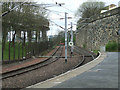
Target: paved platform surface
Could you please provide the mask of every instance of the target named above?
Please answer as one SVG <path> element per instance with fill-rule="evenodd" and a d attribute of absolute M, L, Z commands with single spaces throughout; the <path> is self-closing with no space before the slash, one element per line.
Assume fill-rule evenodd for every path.
<path fill-rule="evenodd" d="M 118 53 L 114 52 L 109 52 L 105 53 L 102 53 L 99 57 L 92 61 L 74 70 L 70 71 L 69 71 L 66 73 L 56 77 L 34 85 L 27 87 L 28 88 L 118 88 L 118 60 L 119 56 L 118 58 Z"/>
<path fill-rule="evenodd" d="M 114 52 L 109 52 L 108 54 L 107 52 L 107 57 L 104 59 L 105 60 L 93 68 L 87 71 L 82 74 L 72 78 L 58 85 L 51 88 L 118 88 L 118 53 Z"/>

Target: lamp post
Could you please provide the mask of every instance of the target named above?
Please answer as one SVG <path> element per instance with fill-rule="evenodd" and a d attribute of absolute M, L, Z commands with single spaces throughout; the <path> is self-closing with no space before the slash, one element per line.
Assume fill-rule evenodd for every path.
<path fill-rule="evenodd" d="M 71 23 L 71 41 L 73 44 L 73 36 L 72 25 L 72 21 Z M 73 46 L 71 46 L 71 56 L 73 53 Z"/>
<path fill-rule="evenodd" d="M 65 62 L 67 62 L 67 13 L 65 11 Z"/>
<path fill-rule="evenodd" d="M 67 18 L 70 19 L 73 17 L 67 17 L 67 13 L 65 12 L 65 29 L 64 27 L 65 31 L 65 62 L 67 62 Z M 59 6 L 64 5 L 64 3 L 60 3 L 58 4 L 56 1 L 56 5 L 59 5 Z M 49 4 L 48 7 L 51 7 Z M 64 18 L 60 18 L 63 19 L 64 19 Z M 58 26 L 58 25 L 57 24 L 57 26 Z M 60 27 L 61 27 L 61 26 L 60 25 Z"/>

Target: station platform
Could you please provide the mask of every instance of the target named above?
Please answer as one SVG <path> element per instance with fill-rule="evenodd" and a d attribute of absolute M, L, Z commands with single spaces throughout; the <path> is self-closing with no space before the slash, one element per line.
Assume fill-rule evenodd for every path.
<path fill-rule="evenodd" d="M 118 52 L 104 52 L 106 53 L 101 53 L 96 59 L 80 67 L 73 70 L 67 72 L 61 75 L 57 76 L 56 77 L 39 83 L 28 87 L 26 88 L 110 88 L 108 89 L 112 88 L 116 88 L 114 89 L 117 90 L 118 86 L 118 59 L 120 56 Z"/>

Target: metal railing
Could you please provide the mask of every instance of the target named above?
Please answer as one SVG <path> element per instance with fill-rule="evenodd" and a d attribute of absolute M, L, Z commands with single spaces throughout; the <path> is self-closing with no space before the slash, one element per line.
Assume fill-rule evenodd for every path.
<path fill-rule="evenodd" d="M 33 56 L 38 56 L 44 52 L 45 51 L 53 47 L 54 45 L 53 41 L 48 41 L 34 42 L 25 42 L 27 43 L 19 42 L 14 42 L 14 43 L 10 41 L 8 42 L 6 42 L 5 45 L 4 50 L 2 46 L 2 61 L 3 63 L 10 62 L 15 62 L 16 61 L 28 59 L 32 57 Z"/>

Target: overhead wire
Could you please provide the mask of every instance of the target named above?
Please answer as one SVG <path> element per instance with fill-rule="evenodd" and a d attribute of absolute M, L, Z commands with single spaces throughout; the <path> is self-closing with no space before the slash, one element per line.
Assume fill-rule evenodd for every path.
<path fill-rule="evenodd" d="M 29 1 L 27 0 L 22 3 L 18 5 L 7 11 L 5 11 L 4 14 L 3 12 L 1 16 L 4 16 L 12 11 L 21 5 L 22 5 L 27 2 Z"/>
<path fill-rule="evenodd" d="M 57 26 L 64 30 L 65 30 L 65 28 L 57 24 L 53 21 L 49 19 L 50 22 L 55 24 Z M 66 30 L 70 30 L 72 28 L 70 27 Z"/>
<path fill-rule="evenodd" d="M 71 10 L 62 5 L 60 5 L 60 6 L 69 11 L 73 13 L 75 12 Z M 53 0 L 51 1 L 55 2 L 57 5 L 58 3 Z"/>
<path fill-rule="evenodd" d="M 58 14 L 58 13 L 63 13 L 64 12 L 54 11 L 54 10 L 49 10 L 50 9 L 42 8 L 48 11 L 63 17 L 62 15 Z M 58 13 L 57 13 L 58 12 Z"/>
<path fill-rule="evenodd" d="M 62 29 L 66 29 L 65 28 L 57 24 L 53 21 L 49 19 L 50 22 L 54 23 L 54 24 Z"/>
<path fill-rule="evenodd" d="M 62 15 L 58 14 L 59 13 L 64 13 L 64 12 L 57 11 L 53 10 L 46 9 L 45 7 L 40 7 L 43 9 L 53 13 L 63 17 Z M 66 29 L 65 28 L 57 24 L 53 21 L 49 19 L 48 19 L 50 22 L 59 27 L 62 29 Z M 54 12 L 59 12 L 57 13 Z"/>
<path fill-rule="evenodd" d="M 42 7 L 44 9 L 48 11 L 63 17 L 62 15 L 59 14 L 58 13 L 64 13 L 65 12 L 55 11 L 55 10 L 49 10 L 49 9 L 47 9 L 45 7 Z M 57 24 L 53 21 L 49 19 L 48 20 L 52 23 L 54 23 L 55 25 L 65 30 L 65 28 Z M 59 5 L 59 6 L 62 6 L 62 7 L 68 10 L 73 13 L 74 12 L 65 7 L 64 7 L 62 5 Z M 70 29 L 69 27 L 68 29 Z M 59 12 L 57 13 L 57 12 Z"/>
<path fill-rule="evenodd" d="M 73 11 L 69 9 L 64 6 L 60 6 L 73 13 L 75 13 Z"/>

